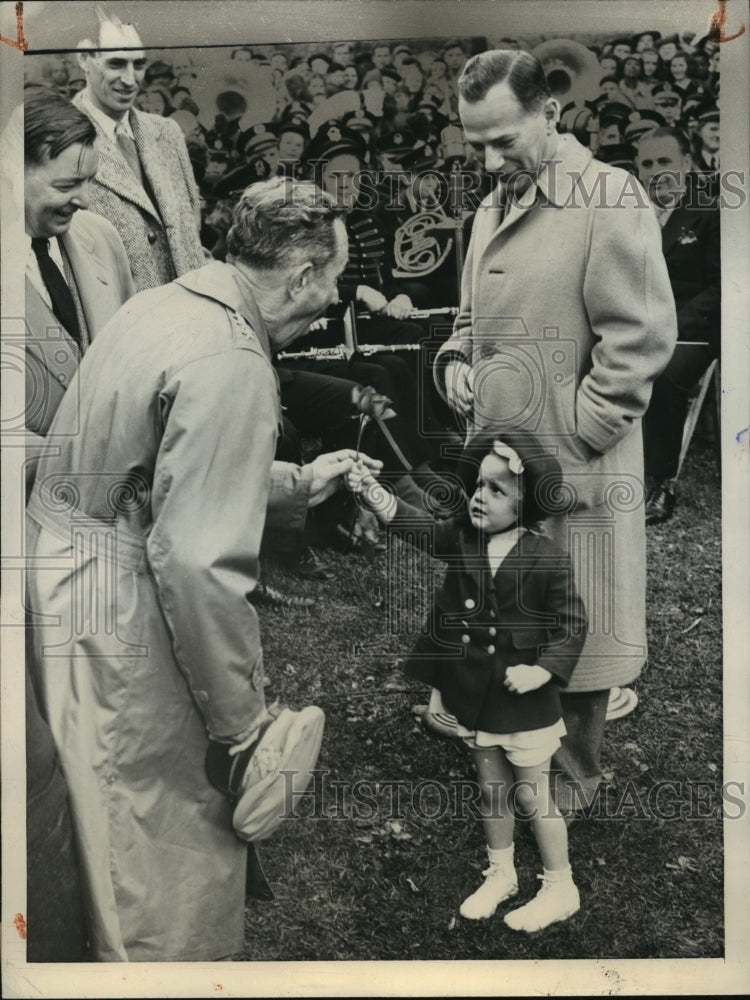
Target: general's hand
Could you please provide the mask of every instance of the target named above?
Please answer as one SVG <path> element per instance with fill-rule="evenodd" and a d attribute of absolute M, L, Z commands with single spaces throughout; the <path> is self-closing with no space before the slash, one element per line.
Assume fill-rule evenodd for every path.
<path fill-rule="evenodd" d="M 328 319 L 324 316 L 320 317 L 312 322 L 309 327 L 308 332 L 314 332 L 324 330 L 326 330 L 328 325 Z"/>
<path fill-rule="evenodd" d="M 507 689 L 513 693 L 523 694 L 537 689 L 549 681 L 552 675 L 549 671 L 538 665 L 519 664 L 507 668 L 504 684 Z"/>
<path fill-rule="evenodd" d="M 415 310 L 411 300 L 408 295 L 402 293 L 396 296 L 387 303 L 385 310 L 386 315 L 395 319 L 406 319 Z"/>
<path fill-rule="evenodd" d="M 350 449 L 343 449 L 336 452 L 320 455 L 311 463 L 312 473 L 310 497 L 308 505 L 312 507 L 321 503 L 336 491 L 341 484 L 342 478 L 354 468 L 357 460 L 357 453 Z M 365 470 L 376 473 L 382 469 L 382 462 L 360 453 L 359 460 Z"/>
<path fill-rule="evenodd" d="M 373 314 L 377 314 L 385 311 L 388 304 L 386 297 L 380 292 L 368 286 L 362 285 L 357 286 L 356 298 Z"/>
<path fill-rule="evenodd" d="M 445 382 L 447 399 L 451 407 L 465 417 L 470 417 L 473 407 L 472 370 L 470 365 L 462 361 L 454 360 L 447 365 L 445 371 Z"/>

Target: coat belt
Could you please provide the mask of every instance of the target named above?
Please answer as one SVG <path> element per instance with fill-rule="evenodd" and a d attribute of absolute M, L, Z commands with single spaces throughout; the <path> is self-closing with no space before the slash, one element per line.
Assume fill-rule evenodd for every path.
<path fill-rule="evenodd" d="M 82 511 L 74 505 L 55 497 L 49 489 L 37 483 L 28 502 L 26 513 L 31 520 L 74 549 L 81 545 L 81 536 L 95 543 L 95 554 L 97 559 L 102 559 L 132 571 L 143 573 L 147 569 L 146 546 L 146 537 L 132 532 L 120 519 L 102 520 Z"/>

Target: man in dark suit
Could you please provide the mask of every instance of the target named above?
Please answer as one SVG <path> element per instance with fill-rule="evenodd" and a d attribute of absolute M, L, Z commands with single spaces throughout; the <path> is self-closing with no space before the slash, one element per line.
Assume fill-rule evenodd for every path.
<path fill-rule="evenodd" d="M 94 336 L 135 290 L 121 238 L 107 221 L 86 211 L 91 183 L 97 169 L 96 132 L 90 120 L 64 97 L 43 87 L 28 92 L 24 104 L 24 175 L 26 341 L 25 348 L 27 445 L 44 436 L 83 354 Z M 29 962 L 82 961 L 87 955 L 87 931 L 77 856 L 73 837 L 66 782 L 48 723 L 39 707 L 34 676 L 27 666 L 26 688 L 27 842 L 27 958 Z M 26 460 L 27 488 L 31 489 L 36 463 L 29 447 Z"/>
<path fill-rule="evenodd" d="M 86 77 L 86 87 L 73 100 L 93 121 L 98 136 L 99 167 L 91 192 L 91 209 L 109 220 L 117 229 L 127 250 L 137 290 L 160 286 L 206 262 L 200 239 L 200 217 L 199 194 L 183 134 L 175 121 L 135 110 L 134 104 L 145 73 L 146 58 L 142 43 L 133 25 L 102 17 L 94 40 L 87 39 L 79 44 L 79 63 Z"/>
<path fill-rule="evenodd" d="M 128 260 L 122 241 L 110 223 L 87 210 L 91 186 L 97 170 L 96 131 L 91 121 L 65 98 L 42 88 L 29 93 L 24 103 L 24 198 L 25 232 L 28 239 L 26 261 L 26 429 L 36 435 L 45 436 L 62 397 L 92 339 L 135 290 Z"/>
<path fill-rule="evenodd" d="M 637 165 L 640 179 L 654 204 L 662 230 L 662 244 L 677 309 L 678 344 L 669 365 L 656 380 L 644 424 L 645 470 L 652 483 L 646 507 L 646 524 L 661 523 L 673 515 L 676 505 L 676 477 L 690 390 L 701 377 L 714 358 L 720 357 L 721 286 L 719 209 L 717 205 L 696 182 L 688 137 L 679 129 L 660 127 L 643 137 L 638 146 Z"/>

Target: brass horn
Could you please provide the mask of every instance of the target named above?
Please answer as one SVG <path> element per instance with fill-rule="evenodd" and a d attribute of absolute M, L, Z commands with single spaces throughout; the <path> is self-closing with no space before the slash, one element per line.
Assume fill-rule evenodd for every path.
<path fill-rule="evenodd" d="M 596 54 L 581 43 L 567 39 L 553 39 L 541 43 L 530 52 L 541 62 L 551 94 L 557 99 L 562 108 L 570 104 L 582 105 L 586 101 L 594 100 L 599 95 L 599 81 L 603 75 Z"/>

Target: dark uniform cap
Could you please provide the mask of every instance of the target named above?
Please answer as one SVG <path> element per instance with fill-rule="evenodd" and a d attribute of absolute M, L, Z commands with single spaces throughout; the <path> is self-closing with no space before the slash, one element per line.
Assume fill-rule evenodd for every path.
<path fill-rule="evenodd" d="M 258 181 L 266 180 L 270 175 L 272 169 L 260 154 L 255 154 L 249 161 L 234 169 L 217 180 L 210 191 L 214 197 L 221 198 L 244 191 L 250 185 Z"/>
<path fill-rule="evenodd" d="M 372 144 L 376 152 L 392 155 L 398 155 L 405 154 L 413 147 L 415 140 L 414 134 L 410 130 L 402 129 L 387 132 L 375 139 Z"/>
<path fill-rule="evenodd" d="M 524 489 L 522 518 L 525 523 L 532 523 L 548 516 L 567 512 L 566 493 L 562 488 L 563 478 L 561 466 L 554 454 L 554 445 L 544 445 L 533 434 L 498 430 L 494 432 L 483 431 L 470 438 L 458 463 L 457 472 L 468 496 L 473 495 L 480 465 L 484 457 L 492 451 L 494 440 L 514 450 L 525 467 L 522 474 Z"/>
<path fill-rule="evenodd" d="M 418 144 L 405 155 L 401 161 L 401 165 L 406 169 L 416 171 L 422 170 L 436 165 L 438 160 L 436 149 L 434 145 L 428 142 L 423 142 Z"/>
<path fill-rule="evenodd" d="M 402 78 L 397 70 L 389 66 L 383 66 L 379 71 L 382 77 L 388 77 L 398 82 L 401 82 Z"/>
<path fill-rule="evenodd" d="M 369 131 L 375 127 L 375 118 L 361 107 L 357 109 L 346 113 L 343 117 L 342 121 L 347 127 L 356 131 L 363 132 Z"/>
<path fill-rule="evenodd" d="M 643 63 L 643 59 L 641 53 L 631 52 L 623 58 L 623 64 L 630 60 L 638 61 L 641 65 Z"/>
<path fill-rule="evenodd" d="M 671 86 L 668 82 L 664 82 L 655 86 L 652 90 L 652 98 L 655 103 L 660 103 L 672 105 L 676 105 L 682 101 L 682 95 Z"/>
<path fill-rule="evenodd" d="M 324 52 L 317 52 L 308 57 L 307 62 L 310 66 L 314 61 L 319 60 L 323 60 L 329 65 L 332 63 L 332 59 Z"/>
<path fill-rule="evenodd" d="M 598 114 L 600 128 L 612 123 L 624 126 L 628 121 L 633 110 L 632 107 L 619 102 L 609 102 L 600 106 Z"/>
<path fill-rule="evenodd" d="M 237 144 L 237 151 L 247 156 L 258 154 L 273 146 L 278 144 L 278 138 L 267 124 L 260 123 L 251 126 L 241 134 Z"/>
<path fill-rule="evenodd" d="M 627 169 L 633 168 L 635 158 L 637 154 L 636 147 L 629 143 L 614 143 L 616 144 L 605 145 L 599 148 L 595 157 L 602 162 Z"/>
<path fill-rule="evenodd" d="M 351 153 L 364 162 L 367 156 L 367 146 L 360 132 L 350 128 L 338 120 L 334 119 L 322 124 L 306 150 L 304 156 L 306 162 L 323 159 L 330 160 L 333 156 L 344 153 Z"/>
<path fill-rule="evenodd" d="M 294 133 L 299 135 L 308 143 L 310 139 L 310 131 L 306 119 L 302 117 L 293 116 L 288 118 L 284 118 L 280 121 L 271 127 L 279 140 L 284 133 Z"/>
<path fill-rule="evenodd" d="M 609 43 L 613 49 L 618 46 L 625 45 L 631 48 L 631 38 L 629 37 L 622 36 L 611 39 Z"/>
<path fill-rule="evenodd" d="M 631 112 L 629 123 L 625 129 L 624 138 L 627 140 L 636 141 L 648 132 L 651 131 L 657 127 L 666 125 L 666 121 L 662 115 L 655 111 L 644 109 L 643 110 Z"/>
<path fill-rule="evenodd" d="M 699 116 L 698 121 L 701 126 L 710 122 L 720 122 L 720 115 L 718 107 L 714 107 L 704 111 Z"/>

